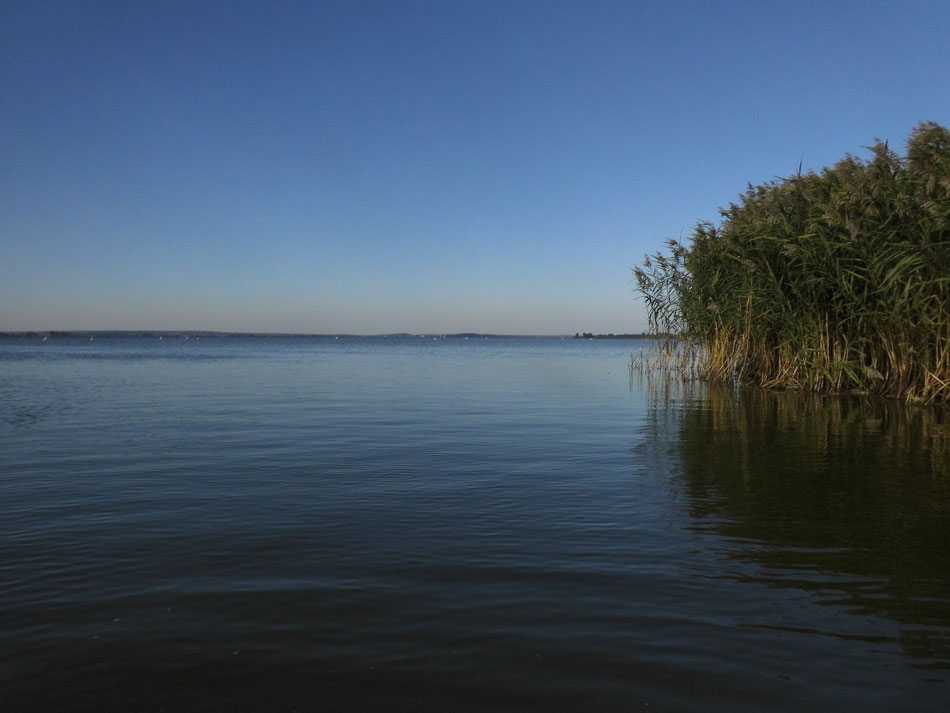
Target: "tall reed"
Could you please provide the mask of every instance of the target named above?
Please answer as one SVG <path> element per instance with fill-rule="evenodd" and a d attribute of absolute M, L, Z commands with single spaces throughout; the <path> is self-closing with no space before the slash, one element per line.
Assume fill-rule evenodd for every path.
<path fill-rule="evenodd" d="M 734 380 L 773 388 L 836 393 L 858 390 L 926 402 L 950 400 L 950 130 L 936 123 L 922 123 L 912 132 L 903 158 L 877 140 L 867 161 L 848 154 L 834 166 L 747 188 L 738 201 L 721 210 L 721 223 L 700 222 L 688 246 L 668 240 L 668 252 L 649 256 L 634 271 L 653 329 L 702 346 L 701 376 L 714 383 Z"/>

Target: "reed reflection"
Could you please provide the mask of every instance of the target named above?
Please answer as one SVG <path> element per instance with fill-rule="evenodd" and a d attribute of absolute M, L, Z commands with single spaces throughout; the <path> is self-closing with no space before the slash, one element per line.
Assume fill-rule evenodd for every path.
<path fill-rule="evenodd" d="M 649 385 L 652 442 L 687 496 L 687 507 L 694 529 L 721 535 L 733 577 L 770 586 L 810 591 L 816 603 L 840 608 L 859 617 L 881 617 L 899 624 L 899 641 L 910 664 L 922 668 L 950 670 L 950 413 L 934 408 L 909 408 L 899 403 L 714 387 L 687 381 L 665 379 Z"/>

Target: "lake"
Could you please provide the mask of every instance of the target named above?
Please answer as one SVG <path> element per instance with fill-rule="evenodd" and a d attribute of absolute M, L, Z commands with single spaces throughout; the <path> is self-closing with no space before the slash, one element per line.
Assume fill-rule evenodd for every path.
<path fill-rule="evenodd" d="M 133 338 L 0 338 L 0 709 L 14 711 L 944 711 L 950 698 L 950 422 L 945 411 L 638 379 L 628 369 L 635 341 L 540 338 Z"/>

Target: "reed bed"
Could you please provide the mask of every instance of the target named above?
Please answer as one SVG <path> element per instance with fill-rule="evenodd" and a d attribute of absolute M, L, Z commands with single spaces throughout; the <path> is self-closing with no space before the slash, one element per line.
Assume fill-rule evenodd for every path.
<path fill-rule="evenodd" d="M 867 160 L 848 155 L 833 166 L 748 188 L 737 202 L 722 210 L 719 226 L 705 221 L 696 225 L 689 246 L 668 240 L 668 251 L 649 256 L 634 272 L 655 332 L 677 335 L 675 348 L 665 358 L 686 354 L 699 359 L 691 368 L 708 382 L 736 381 L 771 388 L 828 393 L 873 393 L 923 402 L 950 401 L 950 131 L 936 123 L 922 123 L 910 134 L 905 155 L 900 157 L 884 142 L 876 141 Z"/>

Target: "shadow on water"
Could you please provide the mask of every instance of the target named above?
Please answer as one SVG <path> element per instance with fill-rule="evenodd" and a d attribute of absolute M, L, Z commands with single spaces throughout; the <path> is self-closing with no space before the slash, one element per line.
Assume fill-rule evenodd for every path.
<path fill-rule="evenodd" d="M 649 386 L 649 421 L 653 447 L 684 494 L 692 529 L 722 538 L 728 577 L 806 593 L 816 604 L 837 608 L 860 621 L 889 621 L 909 666 L 933 672 L 950 670 L 950 413 L 945 409 L 908 407 L 902 403 L 737 389 L 673 380 Z M 878 626 L 852 634 L 873 643 Z M 839 637 L 847 634 L 820 630 L 820 625 L 810 632 Z"/>

